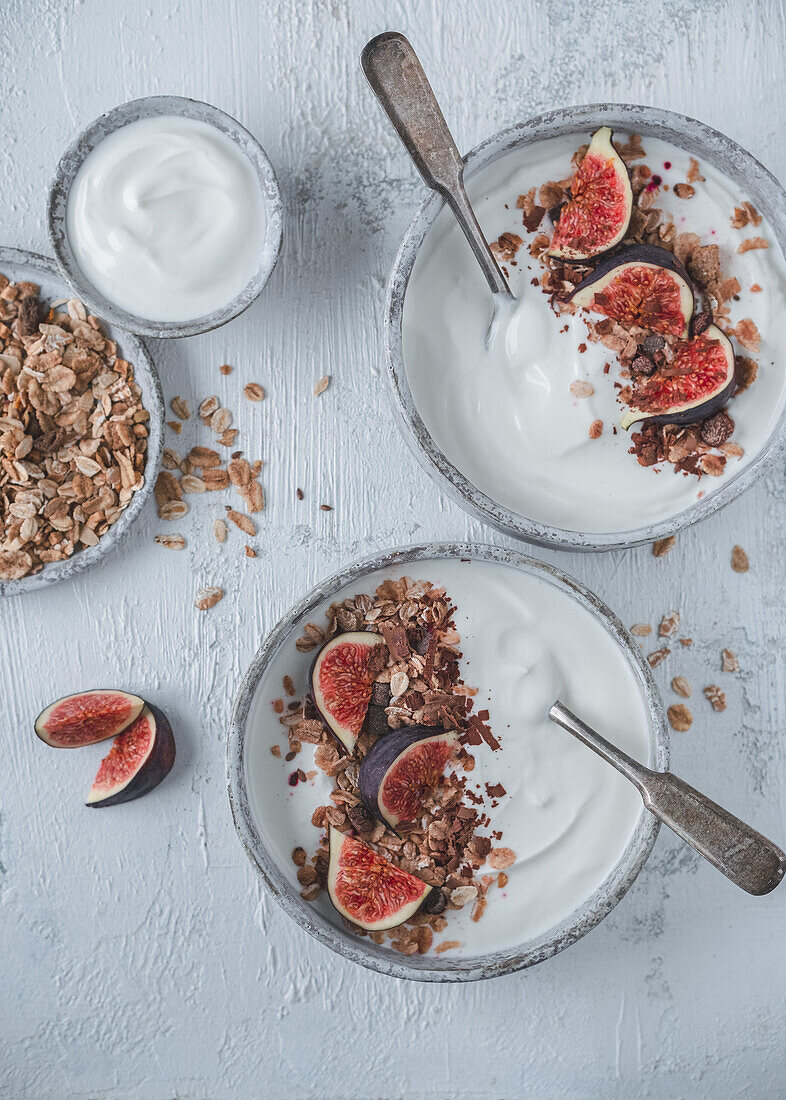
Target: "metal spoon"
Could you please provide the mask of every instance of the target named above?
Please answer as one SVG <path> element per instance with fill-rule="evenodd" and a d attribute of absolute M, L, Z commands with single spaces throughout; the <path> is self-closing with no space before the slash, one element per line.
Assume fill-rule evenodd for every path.
<path fill-rule="evenodd" d="M 440 193 L 454 214 L 467 239 L 494 296 L 494 314 L 490 334 L 495 328 L 496 319 L 502 305 L 515 300 L 480 227 L 466 193 L 463 180 L 464 164 L 417 55 L 405 36 L 396 32 L 385 32 L 368 41 L 362 52 L 361 65 L 370 85 L 428 187 Z"/>
<path fill-rule="evenodd" d="M 584 723 L 558 700 L 549 711 L 549 718 L 571 733 L 619 771 L 637 787 L 646 808 L 740 888 L 754 895 L 765 895 L 780 883 L 786 870 L 786 853 L 765 837 L 671 773 L 653 771 L 634 760 Z"/>

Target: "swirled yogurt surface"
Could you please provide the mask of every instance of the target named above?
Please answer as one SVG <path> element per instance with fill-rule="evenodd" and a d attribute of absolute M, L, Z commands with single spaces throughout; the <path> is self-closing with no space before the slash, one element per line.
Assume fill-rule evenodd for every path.
<path fill-rule="evenodd" d="M 175 116 L 137 120 L 108 135 L 84 160 L 69 192 L 66 216 L 67 235 L 81 269 L 100 293 L 120 308 L 153 321 L 183 322 L 204 316 L 228 304 L 244 289 L 257 269 L 265 244 L 266 212 L 261 186 L 250 161 L 230 138 L 203 121 Z"/>
<path fill-rule="evenodd" d="M 676 474 L 671 466 L 642 468 L 628 451 L 631 437 L 618 426 L 622 408 L 613 383 L 620 378 L 617 357 L 601 344 L 588 342 L 582 314 L 556 316 L 534 279 L 540 279 L 542 267 L 526 250 L 530 239 L 516 208 L 517 197 L 548 181 L 570 177 L 572 155 L 587 134 L 546 140 L 509 153 L 478 171 L 468 180 L 468 192 L 489 241 L 507 231 L 525 238 L 514 266 L 507 266 L 517 305 L 487 349 L 484 343 L 493 309 L 489 290 L 450 211 L 442 209 L 422 244 L 406 292 L 403 319 L 403 350 L 407 377 L 418 412 L 438 446 L 465 477 L 498 504 L 538 522 L 580 532 L 607 533 L 628 530 L 671 517 L 717 489 L 759 454 L 782 412 L 786 395 L 781 318 L 786 310 L 786 263 L 767 222 L 742 232 L 729 226 L 733 208 L 749 196 L 707 163 L 701 162 L 702 181 L 689 201 L 674 196 L 673 184 L 686 181 L 690 153 L 657 139 L 643 137 L 646 162 L 671 189 L 658 193 L 657 205 L 669 213 L 678 230 L 698 233 L 703 244 L 718 243 L 724 276 L 737 276 L 742 290 L 729 304 L 732 324 L 751 317 L 761 334 L 758 378 L 749 389 L 732 400 L 728 409 L 736 424 L 733 440 L 744 448 L 744 456 L 729 459 L 721 478 Z M 767 238 L 769 248 L 737 254 L 739 242 L 753 235 Z M 589 382 L 595 391 L 587 399 L 574 396 L 570 388 L 573 381 Z M 598 419 L 604 424 L 600 438 L 590 438 L 589 428 Z"/>
<path fill-rule="evenodd" d="M 444 587 L 458 609 L 454 620 L 461 636 L 462 674 L 466 683 L 478 688 L 474 710 L 489 709 L 489 725 L 502 746 L 494 752 L 485 744 L 472 750 L 476 766 L 468 776 L 468 789 L 483 798 L 490 823 L 484 833 L 502 830 L 502 839 L 494 842 L 517 853 L 504 888 L 491 888 L 483 918 L 473 923 L 469 908 L 449 913 L 448 927 L 436 940 L 458 940 L 462 945 L 450 954 L 472 956 L 525 944 L 567 919 L 602 884 L 621 857 L 643 811 L 638 793 L 626 780 L 546 717 L 557 696 L 636 759 L 650 764 L 650 716 L 639 685 L 622 650 L 596 618 L 563 591 L 544 580 L 500 563 L 440 559 L 409 564 L 406 573 Z M 286 779 L 293 766 L 312 771 L 314 746 L 304 744 L 295 763 L 275 758 L 270 750 L 283 736 L 271 703 L 282 694 L 282 676 L 292 675 L 297 695 L 306 691 L 312 655 L 298 653 L 293 642 L 303 628 L 300 622 L 273 661 L 256 694 L 249 716 L 246 744 L 246 776 L 255 824 L 284 873 L 298 890 L 291 854 L 296 845 L 314 851 L 320 835 L 310 821 L 315 807 L 328 801 L 333 782 L 319 771 L 314 779 L 290 788 Z M 373 590 L 385 578 L 402 574 L 387 570 L 373 574 L 339 593 L 334 600 Z M 314 903 L 339 927 L 341 923 L 323 891 Z M 491 802 L 484 785 L 502 783 L 507 794 Z M 319 622 L 328 602 L 306 617 Z"/>

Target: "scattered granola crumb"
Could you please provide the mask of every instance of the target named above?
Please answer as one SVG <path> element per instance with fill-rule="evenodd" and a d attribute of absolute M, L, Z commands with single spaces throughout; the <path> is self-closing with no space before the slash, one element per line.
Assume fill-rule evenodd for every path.
<path fill-rule="evenodd" d="M 319 396 L 327 390 L 331 381 L 331 376 L 325 375 L 318 381 L 314 387 L 314 395 Z"/>
<path fill-rule="evenodd" d="M 691 157 L 689 159 L 689 167 L 686 174 L 686 178 L 690 183 L 697 182 L 704 182 L 705 178 L 700 174 L 699 163 L 695 158 Z"/>
<path fill-rule="evenodd" d="M 257 558 L 257 553 L 255 549 L 249 545 L 245 545 L 245 556 L 249 558 Z"/>
<path fill-rule="evenodd" d="M 739 663 L 736 654 L 731 650 L 725 647 L 722 651 L 722 670 L 725 672 L 735 672 L 739 671 Z"/>
<path fill-rule="evenodd" d="M 679 639 L 680 645 L 687 648 L 693 646 L 693 639 L 690 637 L 684 637 Z"/>
<path fill-rule="evenodd" d="M 155 542 L 159 545 L 163 546 L 168 549 L 175 550 L 182 550 L 186 545 L 186 541 L 183 535 L 177 534 L 159 534 L 155 536 Z"/>
<path fill-rule="evenodd" d="M 168 427 L 177 434 L 180 434 L 182 430 L 182 424 L 178 421 L 170 421 L 172 420 L 166 422 Z"/>
<path fill-rule="evenodd" d="M 445 952 L 451 950 L 461 947 L 461 941 L 453 940 L 445 940 L 438 944 L 434 949 L 436 954 L 440 954 Z"/>
<path fill-rule="evenodd" d="M 233 370 L 232 366 L 228 364 L 223 364 L 220 368 L 220 373 L 225 376 L 231 374 Z"/>
<path fill-rule="evenodd" d="M 223 588 L 216 586 L 210 586 L 198 590 L 195 601 L 195 605 L 199 611 L 203 611 L 211 608 L 217 604 L 224 596 L 224 592 Z"/>
<path fill-rule="evenodd" d="M 676 536 L 672 535 L 657 541 L 653 544 L 653 555 L 656 557 L 661 557 L 665 555 L 674 547 L 676 540 Z"/>
<path fill-rule="evenodd" d="M 662 618 L 658 632 L 660 637 L 670 637 L 676 634 L 680 624 L 680 614 L 675 610 L 669 612 Z"/>
<path fill-rule="evenodd" d="M 170 404 L 173 413 L 182 421 L 189 420 L 191 415 L 188 403 L 185 399 L 179 396 L 174 396 Z"/>
<path fill-rule="evenodd" d="M 247 399 L 252 402 L 260 402 L 265 398 L 266 394 L 264 389 L 261 385 L 252 382 L 247 384 L 244 388 L 244 394 Z"/>
<path fill-rule="evenodd" d="M 684 732 L 688 730 L 692 723 L 692 715 L 689 709 L 683 704 L 674 704 L 668 708 L 667 713 L 670 724 L 677 732 Z"/>
<path fill-rule="evenodd" d="M 758 237 L 744 239 L 738 246 L 737 251 L 740 255 L 750 250 L 769 249 L 769 242 L 764 238 Z"/>
<path fill-rule="evenodd" d="M 661 664 L 671 652 L 667 647 L 663 647 L 655 651 L 654 651 L 647 656 L 647 660 L 651 667 L 654 668 Z"/>
<path fill-rule="evenodd" d="M 630 629 L 631 634 L 638 637 L 644 637 L 649 636 L 652 632 L 652 627 L 648 624 L 638 623 L 633 625 Z"/>
<path fill-rule="evenodd" d="M 512 849 L 503 847 L 503 848 L 492 849 L 488 856 L 488 864 L 495 870 L 503 870 L 514 864 L 516 859 L 516 854 Z"/>
<path fill-rule="evenodd" d="M 327 504 L 320 504 L 320 510 L 327 512 L 329 512 L 333 511 L 333 507 Z"/>
<path fill-rule="evenodd" d="M 703 693 L 710 703 L 716 712 L 723 712 L 726 708 L 726 697 L 724 692 L 716 685 L 709 685 L 703 689 Z"/>
<path fill-rule="evenodd" d="M 691 696 L 692 692 L 689 684 L 685 677 L 677 676 L 672 679 L 671 684 L 672 690 L 677 694 L 684 698 L 687 698 Z"/>
<path fill-rule="evenodd" d="M 307 857 L 307 854 L 304 848 L 298 846 L 294 848 L 292 855 L 292 859 L 295 865 L 300 867 L 305 865 Z"/>
<path fill-rule="evenodd" d="M 741 546 L 735 545 L 733 548 L 731 558 L 731 565 L 733 570 L 738 573 L 746 573 L 749 569 L 749 560 L 747 554 Z"/>
<path fill-rule="evenodd" d="M 589 430 L 589 437 L 592 439 L 598 439 L 602 433 L 603 427 L 603 420 L 597 419 L 591 423 Z"/>
<path fill-rule="evenodd" d="M 676 196 L 681 199 L 691 199 L 695 194 L 695 188 L 687 183 L 679 183 L 674 185 L 673 191 Z"/>

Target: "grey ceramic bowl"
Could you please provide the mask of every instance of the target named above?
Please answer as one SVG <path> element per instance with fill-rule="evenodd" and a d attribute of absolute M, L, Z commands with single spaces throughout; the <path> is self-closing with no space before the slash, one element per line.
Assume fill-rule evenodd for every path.
<path fill-rule="evenodd" d="M 69 147 L 60 159 L 49 192 L 47 218 L 50 240 L 61 271 L 76 295 L 98 316 L 125 329 L 147 337 L 174 338 L 193 336 L 220 327 L 244 311 L 262 292 L 276 264 L 282 243 L 282 200 L 274 171 L 266 154 L 256 138 L 230 116 L 209 104 L 177 96 L 154 96 L 127 102 L 108 111 L 88 126 Z M 185 322 L 166 322 L 154 321 L 129 313 L 108 300 L 95 288 L 82 271 L 71 247 L 66 228 L 66 211 L 69 191 L 76 175 L 87 155 L 108 135 L 130 123 L 147 118 L 173 115 L 198 120 L 214 127 L 234 142 L 248 159 L 256 171 L 264 197 L 267 216 L 266 236 L 257 271 L 242 292 L 225 306 L 204 316 Z"/>
<path fill-rule="evenodd" d="M 302 900 L 297 883 L 285 874 L 264 839 L 262 827 L 254 812 L 248 777 L 248 744 L 255 731 L 250 718 L 254 701 L 276 656 L 283 651 L 294 654 L 294 642 L 317 608 L 328 603 L 348 584 L 360 583 L 369 573 L 385 569 L 390 575 L 417 572 L 416 562 L 447 558 L 470 559 L 500 563 L 548 581 L 587 609 L 615 639 L 632 669 L 651 715 L 650 729 L 652 766 L 662 770 L 668 768 L 669 740 L 663 707 L 648 665 L 623 624 L 593 593 L 558 569 L 510 550 L 484 545 L 451 543 L 411 546 L 362 560 L 324 581 L 300 600 L 271 631 L 253 660 L 236 697 L 227 746 L 228 792 L 235 825 L 247 854 L 274 898 L 301 927 L 337 953 L 370 969 L 396 977 L 435 982 L 465 982 L 498 976 L 537 964 L 569 946 L 594 927 L 609 913 L 632 885 L 652 849 L 660 823 L 644 811 L 623 855 L 603 884 L 572 916 L 540 937 L 510 951 L 452 960 L 447 956 L 404 956 L 351 933 L 330 921 L 317 907 Z"/>
<path fill-rule="evenodd" d="M 69 559 L 44 565 L 41 571 L 31 576 L 17 580 L 0 580 L 0 596 L 15 595 L 71 578 L 101 560 L 121 543 L 152 493 L 161 458 L 163 445 L 165 409 L 161 385 L 153 363 L 143 342 L 135 336 L 104 323 L 104 332 L 116 342 L 124 357 L 133 364 L 135 377 L 142 391 L 143 404 L 150 414 L 148 446 L 144 485 L 134 496 L 117 521 L 101 538 L 95 546 L 80 550 Z M 42 299 L 47 303 L 72 297 L 53 261 L 40 255 L 12 248 L 0 248 L 0 272 L 13 281 L 28 280 L 40 285 Z"/>
<path fill-rule="evenodd" d="M 422 242 L 443 205 L 441 197 L 433 193 L 422 204 L 400 246 L 389 281 L 384 321 L 388 381 L 397 420 L 421 465 L 438 484 L 469 513 L 509 535 L 537 545 L 569 550 L 595 551 L 624 548 L 661 539 L 718 511 L 756 481 L 786 449 L 786 412 L 757 457 L 733 477 L 724 478 L 721 486 L 687 509 L 667 520 L 622 532 L 588 533 L 553 527 L 507 509 L 474 486 L 446 457 L 419 416 L 408 382 L 403 354 L 402 335 L 403 309 L 408 282 Z M 586 136 L 601 125 L 664 139 L 708 162 L 739 184 L 741 193 L 749 196 L 767 219 L 781 249 L 786 254 L 786 193 L 781 185 L 756 159 L 725 135 L 692 118 L 652 107 L 623 104 L 596 104 L 559 109 L 513 126 L 484 141 L 465 157 L 466 177 L 511 151 L 541 140 L 571 134 Z"/>

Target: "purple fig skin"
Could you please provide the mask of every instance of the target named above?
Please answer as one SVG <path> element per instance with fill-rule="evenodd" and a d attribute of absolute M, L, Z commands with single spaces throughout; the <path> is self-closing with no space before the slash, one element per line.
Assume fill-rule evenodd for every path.
<path fill-rule="evenodd" d="M 411 748 L 422 741 L 440 736 L 452 739 L 456 736 L 440 727 L 431 727 L 420 725 L 412 725 L 386 734 L 376 741 L 360 764 L 358 781 L 360 796 L 366 810 L 379 821 L 392 828 L 379 807 L 378 797 L 382 782 L 391 765 L 398 760 Z"/>
<path fill-rule="evenodd" d="M 154 721 L 154 742 L 150 753 L 131 779 L 121 790 L 102 799 L 86 803 L 90 808 L 102 808 L 132 801 L 148 793 L 161 783 L 173 767 L 176 751 L 174 738 L 170 724 L 161 710 L 148 703 L 146 705 Z"/>

